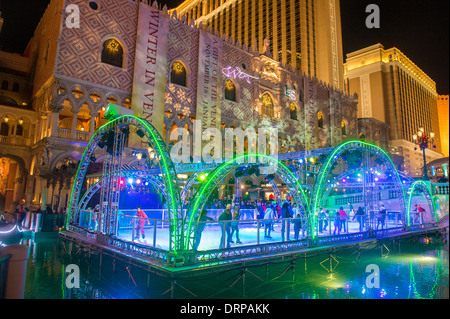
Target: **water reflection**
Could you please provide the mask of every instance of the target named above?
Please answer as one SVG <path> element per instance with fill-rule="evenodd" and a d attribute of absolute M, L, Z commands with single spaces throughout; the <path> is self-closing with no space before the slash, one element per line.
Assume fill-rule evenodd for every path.
<path fill-rule="evenodd" d="M 425 243 L 412 241 L 388 242 L 383 245 L 374 245 L 357 250 L 338 252 L 329 256 L 323 255 L 306 258 L 298 257 L 293 268 L 289 261 L 248 267 L 249 271 L 244 285 L 240 270 L 230 270 L 219 274 L 211 273 L 181 278 L 177 279 L 177 286 L 173 286 L 168 278 L 150 274 L 143 270 L 119 263 L 113 263 L 112 259 L 89 253 L 67 245 L 58 245 L 57 238 L 42 240 L 25 239 L 21 242 L 30 247 L 30 255 L 27 268 L 25 299 L 92 299 L 115 298 L 121 299 L 158 298 L 207 298 L 219 299 L 223 298 L 288 299 L 449 299 L 449 244 Z M 80 266 L 80 288 L 67 289 L 64 280 L 66 276 L 65 267 L 73 262 Z M 372 264 L 379 266 L 379 287 L 371 288 L 367 285 L 370 273 L 366 272 L 366 267 Z"/>

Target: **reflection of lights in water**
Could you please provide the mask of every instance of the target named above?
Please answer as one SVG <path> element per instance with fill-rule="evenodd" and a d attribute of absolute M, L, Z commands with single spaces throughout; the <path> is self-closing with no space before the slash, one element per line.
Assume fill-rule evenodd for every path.
<path fill-rule="evenodd" d="M 436 257 L 426 256 L 421 256 L 414 258 L 415 263 L 416 262 L 427 263 L 432 263 L 437 262 L 437 258 Z"/>

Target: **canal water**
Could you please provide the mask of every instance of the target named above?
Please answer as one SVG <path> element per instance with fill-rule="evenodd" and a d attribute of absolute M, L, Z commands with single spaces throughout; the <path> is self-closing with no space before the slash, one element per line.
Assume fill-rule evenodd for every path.
<path fill-rule="evenodd" d="M 283 261 L 253 263 L 247 264 L 246 271 L 231 268 L 219 272 L 209 271 L 195 272 L 175 280 L 120 262 L 114 262 L 112 258 L 92 254 L 74 247 L 69 251 L 70 246 L 59 243 L 57 238 L 23 239 L 15 241 L 29 246 L 29 257 L 26 274 L 25 299 L 197 299 L 383 299 L 449 299 L 449 250 L 448 239 L 444 243 L 433 238 L 429 240 L 407 239 L 361 246 L 360 250 L 350 249 L 336 252 L 331 255 L 302 256 L 297 255 L 294 260 L 287 258 Z M 68 288 L 67 283 L 68 269 L 71 264 L 78 265 L 80 272 L 80 288 Z"/>

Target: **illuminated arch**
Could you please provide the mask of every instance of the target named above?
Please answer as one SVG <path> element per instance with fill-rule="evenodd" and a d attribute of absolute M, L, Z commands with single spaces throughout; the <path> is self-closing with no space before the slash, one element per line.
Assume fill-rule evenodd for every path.
<path fill-rule="evenodd" d="M 171 67 L 171 71 L 170 82 L 184 87 L 188 87 L 187 86 L 188 80 L 187 82 L 188 74 L 187 69 L 184 63 L 179 60 L 178 60 L 173 63 Z"/>
<path fill-rule="evenodd" d="M 306 221 L 308 221 L 309 204 L 302 187 L 295 176 L 290 169 L 281 162 L 267 155 L 256 154 L 247 155 L 258 159 L 255 163 L 250 163 L 240 164 L 239 162 L 248 157 L 245 155 L 239 156 L 222 164 L 213 171 L 209 173 L 207 177 L 196 193 L 188 209 L 187 215 L 189 219 L 185 224 L 185 240 L 184 249 L 188 250 L 192 249 L 194 236 L 200 216 L 199 211 L 202 209 L 216 185 L 232 171 L 239 167 L 246 165 L 256 165 L 258 166 L 277 165 L 276 173 L 287 185 L 295 202 L 302 206 Z M 260 163 L 260 159 L 264 159 L 267 163 Z"/>
<path fill-rule="evenodd" d="M 227 79 L 225 82 L 225 92 L 224 97 L 225 99 L 233 102 L 237 102 L 237 89 L 236 85 L 234 81 L 230 79 Z"/>
<path fill-rule="evenodd" d="M 129 129 L 130 126 L 134 126 L 138 135 L 142 139 L 146 138 L 149 146 L 153 149 L 156 154 L 161 172 L 165 189 L 166 190 L 169 216 L 170 236 L 169 248 L 175 255 L 183 243 L 182 235 L 183 236 L 181 223 L 182 219 L 182 214 L 177 177 L 174 165 L 167 150 L 163 140 L 156 129 L 147 121 L 138 117 L 132 116 L 120 116 L 104 125 L 97 130 L 89 142 L 84 152 L 77 171 L 71 194 L 68 210 L 66 224 L 66 230 L 70 224 L 76 224 L 76 218 L 78 213 L 77 209 L 86 172 L 91 159 L 95 152 L 105 133 L 117 129 Z"/>
<path fill-rule="evenodd" d="M 324 122 L 324 116 L 322 112 L 320 110 L 317 114 L 318 122 L 318 126 L 319 128 L 323 128 Z"/>
<path fill-rule="evenodd" d="M 399 199 L 400 203 L 400 207 L 403 212 L 405 209 L 405 195 L 400 176 L 394 164 L 384 150 L 375 145 L 360 141 L 354 140 L 343 143 L 338 146 L 328 155 L 317 176 L 313 191 L 311 198 L 310 207 L 311 209 L 310 214 L 318 211 L 318 208 L 322 206 L 322 195 L 326 186 L 325 179 L 331 170 L 334 158 L 349 150 L 363 150 L 368 151 L 380 157 L 387 163 L 394 173 L 396 181 L 395 186 L 397 190 L 401 195 Z M 403 213 L 403 217 L 405 220 L 405 216 Z M 314 235 L 314 232 L 310 232 Z"/>
<path fill-rule="evenodd" d="M 297 110 L 297 106 L 296 103 L 292 102 L 291 101 L 290 108 L 290 119 L 295 120 L 299 119 L 298 118 Z"/>
<path fill-rule="evenodd" d="M 261 97 L 262 107 L 261 112 L 262 110 L 262 114 L 272 117 L 275 117 L 275 107 L 274 100 L 271 95 L 267 92 L 265 92 Z"/>
<path fill-rule="evenodd" d="M 429 185 L 423 181 L 419 180 L 414 182 L 413 183 L 408 189 L 408 197 L 406 209 L 407 217 L 407 225 L 410 226 L 410 216 L 412 201 L 414 194 L 416 190 L 421 190 L 423 195 L 427 201 L 428 205 L 432 210 L 433 211 L 429 213 L 434 217 L 434 222 L 439 222 L 439 219 L 436 213 L 435 204 L 435 203 L 432 196 L 432 191 Z"/>
<path fill-rule="evenodd" d="M 118 67 L 122 68 L 124 61 L 124 48 L 120 41 L 116 38 L 112 37 L 105 40 L 102 45 L 101 62 L 109 64 Z"/>
<path fill-rule="evenodd" d="M 347 134 L 347 125 L 344 119 L 341 123 L 341 132 L 343 136 L 346 136 Z"/>

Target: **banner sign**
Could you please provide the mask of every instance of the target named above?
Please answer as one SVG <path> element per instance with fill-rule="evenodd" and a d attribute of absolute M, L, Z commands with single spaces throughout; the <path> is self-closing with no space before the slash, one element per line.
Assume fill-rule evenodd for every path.
<path fill-rule="evenodd" d="M 142 118 L 150 122 L 158 131 L 163 137 L 164 112 L 165 92 L 167 77 L 167 52 L 168 42 L 169 16 L 156 9 L 139 1 L 139 13 L 136 46 L 132 99 L 134 115 Z"/>
<path fill-rule="evenodd" d="M 219 38 L 199 28 L 199 54 L 198 73 L 197 96 L 197 104 L 196 119 L 201 121 L 201 133 L 210 128 L 221 129 L 221 110 L 222 92 L 223 80 L 221 64 L 222 56 L 222 47 L 223 41 Z M 209 141 L 202 141 L 201 146 L 205 145 Z M 220 154 L 215 154 L 215 157 Z"/>

